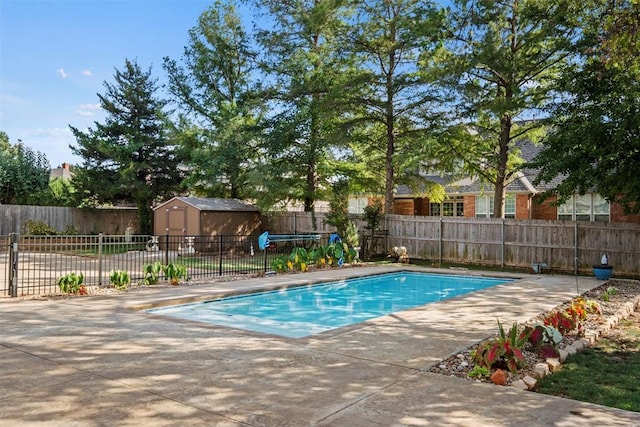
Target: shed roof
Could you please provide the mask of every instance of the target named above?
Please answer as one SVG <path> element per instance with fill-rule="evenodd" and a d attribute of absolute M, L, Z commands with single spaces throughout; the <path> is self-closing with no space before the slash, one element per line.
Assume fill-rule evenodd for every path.
<path fill-rule="evenodd" d="M 247 202 L 238 199 L 216 198 L 204 198 L 187 196 L 189 197 L 175 197 L 155 207 L 154 210 L 159 208 L 175 200 L 178 200 L 190 205 L 202 211 L 248 212 L 259 212 L 259 209 L 255 206 Z"/>

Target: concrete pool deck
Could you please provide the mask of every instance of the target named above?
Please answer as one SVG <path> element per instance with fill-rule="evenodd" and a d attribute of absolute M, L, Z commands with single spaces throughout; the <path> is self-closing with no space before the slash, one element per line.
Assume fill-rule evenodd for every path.
<path fill-rule="evenodd" d="M 495 333 L 497 317 L 505 324 L 525 321 L 577 295 L 574 276 L 517 275 L 523 279 L 446 301 L 442 301 L 307 338 L 291 339 L 146 314 L 138 308 L 176 301 L 194 300 L 228 292 L 240 292 L 398 270 L 392 266 L 343 269 L 169 288 L 152 288 L 110 296 L 45 300 L 0 298 L 0 426 L 183 426 L 423 426 L 531 426 L 640 425 L 640 414 L 544 395 L 453 378 L 427 372 L 429 366 Z M 593 278 L 578 277 L 580 293 L 602 283 Z"/>

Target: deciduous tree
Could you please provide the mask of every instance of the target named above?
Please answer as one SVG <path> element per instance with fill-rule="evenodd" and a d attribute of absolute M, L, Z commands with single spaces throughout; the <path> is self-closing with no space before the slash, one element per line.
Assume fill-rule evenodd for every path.
<path fill-rule="evenodd" d="M 532 166 L 540 168 L 539 182 L 549 182 L 560 176 L 562 182 L 550 194 L 557 194 L 561 203 L 574 193 L 597 192 L 610 201 L 618 201 L 625 207 L 627 212 L 640 212 L 640 181 L 637 176 L 640 163 L 640 58 L 637 52 L 637 44 L 640 40 L 638 32 L 640 21 L 640 7 L 636 1 L 588 1 L 581 39 L 575 45 L 580 60 L 572 70 L 563 75 L 559 86 L 562 97 L 558 97 L 549 112 L 554 119 L 552 130 L 545 140 L 544 148 Z M 610 26 L 621 20 L 625 21 L 627 26 L 635 26 L 635 32 L 620 33 L 618 28 Z M 633 54 L 627 54 L 630 40 L 635 40 Z M 635 15 L 635 24 L 631 21 Z"/>
<path fill-rule="evenodd" d="M 191 192 L 205 196 L 247 198 L 254 194 L 254 189 L 249 184 L 251 173 L 256 166 L 257 152 L 257 126 L 261 113 L 261 100 L 256 98 L 255 63 L 250 39 L 245 29 L 233 1 L 217 2 L 200 15 L 198 25 L 189 31 L 189 44 L 185 49 L 181 64 L 169 58 L 165 58 L 164 65 L 169 77 L 169 90 L 188 114 L 179 129 L 184 133 L 176 136 L 182 140 L 190 174 L 185 182 Z"/>
<path fill-rule="evenodd" d="M 39 204 L 39 200 L 32 196 L 46 190 L 49 182 L 50 168 L 49 162 L 44 154 L 33 150 L 20 142 L 14 145 L 10 144 L 8 135 L 0 130 L 0 204 Z"/>

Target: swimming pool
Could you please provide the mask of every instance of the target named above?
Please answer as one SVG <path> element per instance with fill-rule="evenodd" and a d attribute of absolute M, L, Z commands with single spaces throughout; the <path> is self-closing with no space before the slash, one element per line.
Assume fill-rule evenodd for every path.
<path fill-rule="evenodd" d="M 215 300 L 149 309 L 144 311 L 167 316 L 294 338 L 300 338 L 371 319 L 395 312 L 450 298 L 511 281 L 511 279 L 432 274 L 413 272 L 396 272 L 339 281 L 224 298 Z"/>

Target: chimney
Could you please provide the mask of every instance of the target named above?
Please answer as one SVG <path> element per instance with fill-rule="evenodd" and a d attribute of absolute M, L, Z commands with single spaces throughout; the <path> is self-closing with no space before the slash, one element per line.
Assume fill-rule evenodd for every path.
<path fill-rule="evenodd" d="M 70 164 L 69 164 L 65 162 L 66 163 L 62 163 L 62 169 L 66 170 L 70 170 Z"/>

